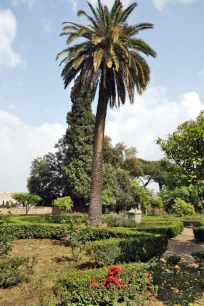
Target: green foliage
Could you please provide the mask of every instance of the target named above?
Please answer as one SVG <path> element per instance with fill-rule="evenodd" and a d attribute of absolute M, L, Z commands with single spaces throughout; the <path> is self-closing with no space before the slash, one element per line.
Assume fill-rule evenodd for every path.
<path fill-rule="evenodd" d="M 168 210 L 170 211 L 171 210 L 173 205 L 175 202 L 176 198 L 179 198 L 185 201 L 190 203 L 194 206 L 197 211 L 202 210 L 202 206 L 198 193 L 197 189 L 192 184 L 188 186 L 182 186 L 176 187 L 172 189 L 168 186 L 165 186 L 159 194 L 161 197 L 164 203 L 164 207 Z"/>
<path fill-rule="evenodd" d="M 77 81 L 76 79 L 75 86 L 73 89 L 71 94 L 72 106 L 72 110 L 67 115 L 67 124 L 68 126 L 64 137 L 64 141 L 68 148 L 65 155 L 64 168 L 64 174 L 65 194 L 70 195 L 74 202 L 82 208 L 86 204 L 90 197 L 90 188 L 91 174 L 93 151 L 93 143 L 94 133 L 95 117 L 92 112 L 91 105 L 91 93 L 90 89 L 86 94 L 86 98 L 81 94 L 81 90 L 74 94 L 75 87 L 77 86 Z"/>
<path fill-rule="evenodd" d="M 103 185 L 102 200 L 102 204 L 110 210 L 113 211 L 121 211 L 128 210 L 132 207 L 137 207 L 135 206 L 141 205 L 142 209 L 144 209 L 149 206 L 150 195 L 149 195 L 148 191 L 141 187 L 136 181 L 132 179 L 128 171 L 120 168 L 115 168 L 108 163 L 105 167 L 104 180 Z"/>
<path fill-rule="evenodd" d="M 25 212 L 27 215 L 29 211 L 32 206 L 34 206 L 40 202 L 41 200 L 40 196 L 34 194 L 26 193 L 14 193 L 13 195 L 12 193 L 12 198 L 20 205 L 22 205 L 25 210 Z"/>
<path fill-rule="evenodd" d="M 148 198 L 149 204 L 149 206 L 152 208 L 163 208 L 163 202 L 161 198 L 162 197 L 150 197 Z"/>
<path fill-rule="evenodd" d="M 151 266 L 147 264 L 139 263 L 130 263 L 128 264 L 122 264 L 123 270 L 120 274 L 120 278 L 123 284 L 128 287 L 125 289 L 120 289 L 116 287 L 111 286 L 110 288 L 106 288 L 101 285 L 102 281 L 107 275 L 107 268 L 93 269 L 86 271 L 81 271 L 77 273 L 68 273 L 64 274 L 55 282 L 54 289 L 56 295 L 60 302 L 60 305 L 66 306 L 71 305 L 75 306 L 92 305 L 111 305 L 113 306 L 118 304 L 118 302 L 129 301 L 135 297 L 136 297 L 138 292 L 147 292 L 148 290 L 152 290 L 153 286 L 152 279 L 147 277 L 147 272 L 151 271 Z M 92 279 L 95 279 L 99 284 L 99 288 L 89 288 L 89 285 Z"/>
<path fill-rule="evenodd" d="M 177 216 L 181 217 L 182 216 L 186 216 L 195 214 L 195 211 L 194 206 L 189 203 L 187 203 L 183 200 L 179 198 L 178 197 L 175 201 L 175 203 L 172 207 Z"/>
<path fill-rule="evenodd" d="M 110 165 L 114 168 L 120 168 L 129 172 L 131 178 L 139 177 L 139 176 L 143 175 L 141 164 L 139 160 L 136 156 L 137 150 L 133 147 L 128 148 L 124 143 L 118 143 L 114 146 L 112 145 L 110 137 L 105 136 L 104 139 L 104 146 L 103 150 L 104 158 L 104 163 Z"/>
<path fill-rule="evenodd" d="M 204 144 L 203 140 L 204 134 L 204 113 L 202 110 L 200 114 L 196 120 L 191 120 L 179 125 L 177 129 L 173 134 L 169 135 L 167 140 L 158 139 L 158 143 L 166 155 L 167 160 L 174 163 L 178 170 L 186 176 L 189 184 L 193 184 L 197 190 L 202 203 L 204 197 L 204 182 L 203 178 L 204 160 Z"/>
<path fill-rule="evenodd" d="M 72 206 L 72 201 L 70 197 L 68 196 L 60 198 L 59 198 L 55 200 L 54 201 L 54 207 L 58 208 L 58 210 L 59 208 L 61 212 L 66 213 L 64 212 L 69 212 L 71 210 Z"/>
<path fill-rule="evenodd" d="M 161 191 L 165 183 L 166 171 L 166 166 L 164 162 L 162 161 L 149 161 L 141 159 L 139 159 L 142 168 L 144 181 L 142 180 L 144 187 L 147 187 L 150 183 L 155 182 L 159 184 L 159 187 Z"/>
<path fill-rule="evenodd" d="M 152 24 L 141 24 L 134 26 L 128 26 L 126 22 L 128 17 L 137 4 L 133 4 L 125 9 L 120 1 L 115 1 L 114 5 L 111 11 L 110 11 L 98 1 L 97 11 L 91 7 L 92 17 L 83 11 L 78 11 L 78 16 L 86 16 L 91 26 L 85 26 L 68 22 L 64 23 L 62 36 L 66 35 L 68 47 L 57 55 L 57 59 L 63 55 L 66 57 L 61 62 L 64 66 L 62 73 L 65 88 L 79 75 L 75 92 L 76 94 L 81 91 L 84 95 L 90 86 L 92 90 L 92 98 L 93 100 L 98 86 L 109 88 L 108 93 L 109 102 L 112 107 L 125 103 L 126 97 L 126 89 L 129 95 L 130 102 L 134 103 L 134 96 L 135 88 L 140 94 L 144 91 L 150 79 L 150 69 L 146 61 L 141 54 L 157 57 L 155 51 L 142 40 L 134 38 L 141 30 L 154 28 Z M 69 44 L 78 39 L 84 39 L 79 44 L 71 45 Z M 125 80 L 131 79 L 131 85 L 127 86 Z M 116 93 L 118 93 L 118 99 L 116 99 Z M 109 74 L 104 72 L 108 70 Z"/>
<path fill-rule="evenodd" d="M 168 240 L 167 236 L 147 234 L 146 235 L 142 235 L 135 238 L 121 239 L 114 238 L 106 240 L 96 241 L 91 244 L 87 249 L 88 255 L 93 254 L 94 258 L 97 265 L 102 266 L 112 265 L 121 262 L 132 262 L 143 261 L 148 260 L 154 256 L 160 255 L 164 253 L 168 244 Z"/>
<path fill-rule="evenodd" d="M 63 155 L 59 153 L 62 141 L 61 139 L 57 145 L 58 147 L 58 152 L 54 154 L 53 153 L 49 153 L 45 155 L 41 158 L 41 157 L 34 159 L 31 165 L 30 176 L 28 180 L 27 186 L 30 193 L 39 195 L 42 198 L 41 203 L 44 205 L 51 205 L 54 200 L 59 197 L 63 194 L 64 190 L 62 183 L 62 173 L 64 164 L 63 162 Z"/>
<path fill-rule="evenodd" d="M 6 288 L 15 285 L 23 280 L 23 276 L 21 271 L 20 268 L 25 263 L 25 259 L 23 258 L 7 258 L 3 259 L 0 259 L 0 288 Z"/>
<path fill-rule="evenodd" d="M 64 237 L 70 233 L 71 229 L 70 225 L 66 225 L 46 224 L 41 224 L 35 223 L 31 224 L 24 222 L 19 223 L 17 224 L 11 224 L 3 226 L 0 226 L 0 236 L 3 235 L 8 236 L 12 236 L 12 239 L 20 239 L 37 238 L 41 239 L 45 238 L 54 239 L 60 239 Z"/>
<path fill-rule="evenodd" d="M 172 265 L 176 265 L 180 262 L 181 258 L 181 256 L 173 255 L 172 256 L 168 256 L 167 260 L 167 264 L 168 263 Z"/>
<path fill-rule="evenodd" d="M 0 258 L 2 258 L 8 255 L 8 254 L 12 247 L 11 241 L 12 239 L 12 237 L 11 237 L 5 233 L 3 231 L 0 236 Z"/>
<path fill-rule="evenodd" d="M 200 241 L 204 242 L 204 226 L 198 228 L 194 228 L 194 235 L 195 239 L 196 239 Z"/>
<path fill-rule="evenodd" d="M 10 223 L 14 223 L 23 222 L 25 221 L 31 223 L 45 223 L 64 224 L 69 224 L 73 223 L 74 224 L 78 224 L 85 223 L 85 222 L 87 219 L 87 214 L 77 213 L 69 213 L 71 214 L 55 215 L 30 215 L 24 216 L 26 215 L 21 216 L 17 215 L 18 216 L 12 216 L 10 219 Z"/>
<path fill-rule="evenodd" d="M 139 231 L 155 233 L 161 234 L 165 234 L 170 238 L 176 237 L 176 236 L 182 232 L 184 227 L 183 222 L 164 222 L 163 224 L 159 223 L 145 224 L 145 223 L 141 225 L 137 226 L 136 230 Z"/>

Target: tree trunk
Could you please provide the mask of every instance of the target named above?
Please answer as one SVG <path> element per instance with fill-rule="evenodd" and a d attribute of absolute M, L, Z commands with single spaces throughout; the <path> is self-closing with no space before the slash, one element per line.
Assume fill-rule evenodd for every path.
<path fill-rule="evenodd" d="M 102 208 L 101 199 L 102 195 L 103 175 L 103 150 L 104 138 L 105 122 L 107 110 L 108 101 L 109 97 L 108 93 L 108 89 L 103 87 L 102 83 L 99 92 L 99 98 L 96 116 L 93 152 L 92 174 L 91 187 L 91 196 L 88 221 L 90 225 L 100 225 L 102 222 L 101 218 L 102 214 Z"/>

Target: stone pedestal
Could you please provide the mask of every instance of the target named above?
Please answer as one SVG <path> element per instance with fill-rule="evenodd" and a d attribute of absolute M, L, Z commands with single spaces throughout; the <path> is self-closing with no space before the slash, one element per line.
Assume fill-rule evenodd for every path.
<path fill-rule="evenodd" d="M 128 212 L 128 216 L 129 220 L 130 220 L 136 223 L 136 224 L 140 224 L 142 221 L 142 213 L 141 209 L 132 209 Z"/>

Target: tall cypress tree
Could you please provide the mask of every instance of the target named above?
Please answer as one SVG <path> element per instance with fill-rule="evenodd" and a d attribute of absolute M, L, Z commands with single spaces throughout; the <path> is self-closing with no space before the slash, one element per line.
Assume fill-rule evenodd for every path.
<path fill-rule="evenodd" d="M 90 193 L 91 171 L 92 167 L 93 147 L 95 117 L 92 113 L 91 104 L 91 91 L 88 91 L 86 97 L 82 96 L 79 92 L 76 97 L 74 87 L 71 94 L 72 105 L 72 109 L 67 115 L 67 121 L 68 127 L 66 133 L 64 137 L 64 141 L 68 149 L 67 150 L 65 160 L 64 174 L 65 194 L 70 195 L 76 204 L 83 206 L 89 199 Z"/>

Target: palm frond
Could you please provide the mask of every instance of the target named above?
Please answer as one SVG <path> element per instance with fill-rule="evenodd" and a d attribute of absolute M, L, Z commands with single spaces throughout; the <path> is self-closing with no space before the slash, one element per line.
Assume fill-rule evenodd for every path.
<path fill-rule="evenodd" d="M 135 8 L 138 4 L 136 2 L 134 3 L 133 3 L 130 5 L 124 10 L 123 11 L 119 17 L 118 22 L 119 23 L 124 23 Z"/>
<path fill-rule="evenodd" d="M 130 39 L 131 47 L 131 48 L 137 50 L 135 51 L 139 51 L 142 52 L 148 56 L 149 55 L 150 55 L 155 58 L 156 58 L 157 54 L 147 43 L 140 39 Z"/>

